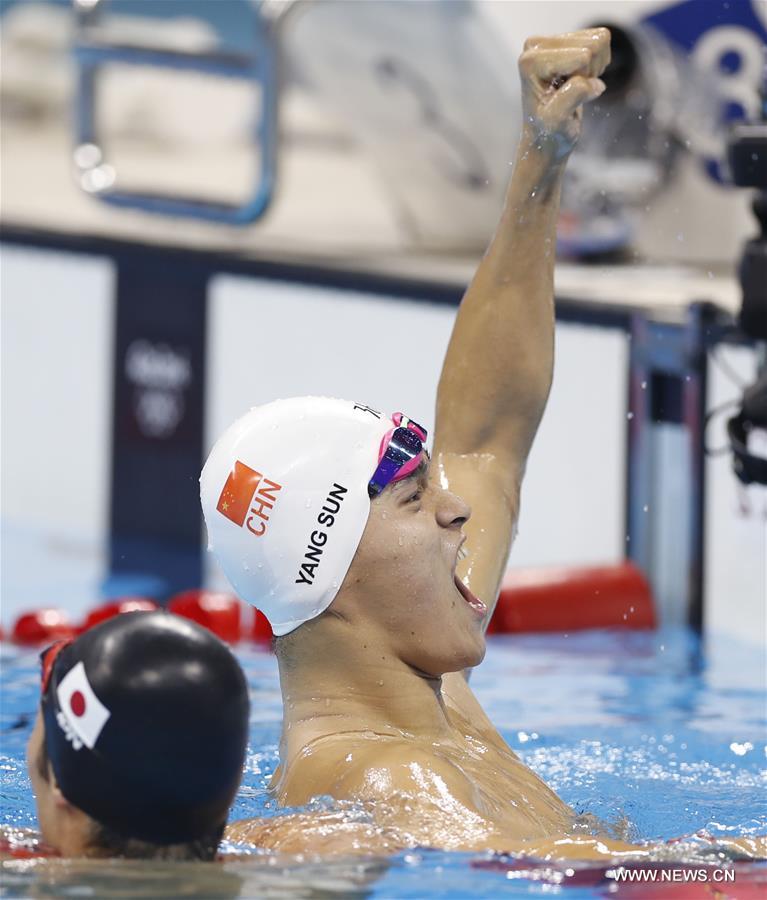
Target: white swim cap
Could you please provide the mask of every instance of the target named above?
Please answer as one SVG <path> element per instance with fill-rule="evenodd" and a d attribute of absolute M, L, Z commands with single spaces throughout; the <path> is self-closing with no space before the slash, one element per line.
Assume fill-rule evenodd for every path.
<path fill-rule="evenodd" d="M 390 417 L 361 404 L 330 398 L 302 397 L 276 401 L 254 408 L 228 428 L 210 452 L 200 478 L 202 506 L 211 548 L 238 595 L 266 614 L 275 635 L 284 635 L 323 612 L 332 602 L 348 570 L 361 539 L 370 511 L 368 484 L 376 468 L 382 437 L 395 426 Z"/>

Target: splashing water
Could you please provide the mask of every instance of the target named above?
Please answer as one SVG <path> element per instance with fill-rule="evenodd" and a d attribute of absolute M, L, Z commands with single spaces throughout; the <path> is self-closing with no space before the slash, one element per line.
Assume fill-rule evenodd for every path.
<path fill-rule="evenodd" d="M 685 629 L 659 632 L 598 631 L 553 635 L 525 635 L 490 638 L 486 661 L 472 676 L 472 687 L 511 748 L 580 814 L 595 814 L 617 838 L 634 841 L 661 841 L 703 829 L 715 837 L 767 834 L 767 800 L 765 796 L 767 727 L 762 689 L 764 656 L 758 649 L 717 636 L 703 644 Z M 595 864 L 546 864 L 468 853 L 409 850 L 385 860 L 325 861 L 277 859 L 252 847 L 224 844 L 227 861 L 222 865 L 58 862 L 54 875 L 28 864 L 4 871 L 5 888 L 14 895 L 57 895 L 124 896 L 129 884 L 131 896 L 315 896 L 322 887 L 334 894 L 376 897 L 490 897 L 540 894 L 542 885 L 555 885 L 571 898 L 608 896 L 605 886 L 583 882 Z M 23 755 L 39 699 L 38 654 L 3 645 L 0 776 L 2 780 L 2 823 L 22 827 L 35 825 L 34 808 Z M 282 815 L 266 789 L 278 762 L 281 704 L 275 659 L 267 652 L 243 644 L 237 651 L 251 687 L 252 704 L 249 754 L 231 819 Z M 356 821 L 367 814 L 363 807 L 322 798 L 306 808 L 335 822 Z M 658 858 L 700 860 L 700 849 L 688 842 L 670 847 Z M 230 854 L 249 851 L 250 859 L 236 859 Z"/>

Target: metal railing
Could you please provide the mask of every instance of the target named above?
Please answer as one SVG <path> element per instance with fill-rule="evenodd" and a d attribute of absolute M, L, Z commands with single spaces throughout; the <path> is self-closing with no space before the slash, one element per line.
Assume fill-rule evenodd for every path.
<path fill-rule="evenodd" d="M 254 52 L 250 54 L 184 51 L 142 45 L 112 43 L 100 37 L 98 27 L 104 0 L 73 0 L 77 21 L 74 51 L 77 75 L 74 160 L 78 181 L 83 189 L 104 203 L 161 215 L 191 218 L 234 225 L 247 225 L 264 215 L 272 199 L 277 173 L 280 72 L 279 38 L 282 25 L 300 1 L 264 2 L 259 6 Z M 246 200 L 240 204 L 210 201 L 197 197 L 131 190 L 120 186 L 120 174 L 107 158 L 98 125 L 96 99 L 100 76 L 105 66 L 115 63 L 191 72 L 251 82 L 257 98 L 260 87 L 261 109 L 253 134 L 253 154 L 257 158 L 256 177 Z"/>

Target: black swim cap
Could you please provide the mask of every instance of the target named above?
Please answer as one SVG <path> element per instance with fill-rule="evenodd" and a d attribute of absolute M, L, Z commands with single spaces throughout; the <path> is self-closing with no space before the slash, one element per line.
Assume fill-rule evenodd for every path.
<path fill-rule="evenodd" d="M 187 620 L 163 611 L 121 614 L 88 631 L 62 650 L 55 662 L 42 704 L 48 755 L 62 793 L 70 803 L 123 836 L 158 844 L 182 843 L 200 838 L 225 821 L 240 782 L 247 743 L 249 703 L 246 680 L 230 649 L 208 631 Z"/>

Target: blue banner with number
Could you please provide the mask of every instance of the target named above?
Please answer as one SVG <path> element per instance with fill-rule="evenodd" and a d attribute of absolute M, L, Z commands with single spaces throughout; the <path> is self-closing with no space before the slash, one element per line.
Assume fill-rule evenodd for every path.
<path fill-rule="evenodd" d="M 645 17 L 642 21 L 658 30 L 674 45 L 685 52 L 693 63 L 715 83 L 720 97 L 720 121 L 723 134 L 728 123 L 744 119 L 757 120 L 762 116 L 760 93 L 765 77 L 767 38 L 767 3 L 761 0 L 685 0 Z M 693 145 L 690 149 L 699 154 L 711 178 L 722 180 L 723 147 L 717 152 L 711 147 Z"/>

